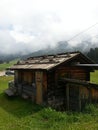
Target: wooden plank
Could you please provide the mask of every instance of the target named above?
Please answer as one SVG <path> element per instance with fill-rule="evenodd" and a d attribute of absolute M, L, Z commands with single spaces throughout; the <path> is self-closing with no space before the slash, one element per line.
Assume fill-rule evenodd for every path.
<path fill-rule="evenodd" d="M 36 79 L 35 77 L 36 81 L 36 103 L 38 104 L 42 104 L 43 102 L 43 97 L 42 94 L 43 96 L 42 92 L 43 94 L 42 90 L 42 84 L 43 76 L 43 72 L 40 71 L 36 71 L 35 74 Z"/>

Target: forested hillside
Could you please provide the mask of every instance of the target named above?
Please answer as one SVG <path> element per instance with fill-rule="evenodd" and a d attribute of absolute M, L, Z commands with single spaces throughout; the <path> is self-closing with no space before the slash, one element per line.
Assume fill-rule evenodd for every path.
<path fill-rule="evenodd" d="M 13 54 L 7 55 L 6 54 L 2 55 L 0 53 L 0 63 L 5 62 L 7 62 L 18 58 L 21 59 L 25 59 L 29 57 L 44 55 L 53 54 L 61 53 L 70 52 L 79 51 L 85 54 L 86 55 L 96 63 L 98 63 L 98 47 L 93 46 L 92 48 L 91 43 L 87 42 L 85 42 L 87 43 L 83 42 L 80 44 L 74 47 L 73 47 L 68 44 L 69 43 L 65 41 L 61 41 L 57 43 L 56 46 L 53 47 L 49 46 L 46 48 L 40 50 L 34 51 L 32 48 L 32 53 L 29 53 L 24 55 L 20 53 L 12 55 Z"/>
<path fill-rule="evenodd" d="M 88 51 L 87 56 L 97 63 L 98 63 L 98 48 L 91 48 L 89 52 Z"/>

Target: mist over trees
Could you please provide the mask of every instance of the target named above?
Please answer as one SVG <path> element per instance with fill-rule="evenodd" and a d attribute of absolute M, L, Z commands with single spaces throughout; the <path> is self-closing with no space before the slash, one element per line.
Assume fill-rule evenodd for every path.
<path fill-rule="evenodd" d="M 24 56 L 21 58 L 26 58 L 34 56 L 45 55 L 46 53 L 46 55 L 50 54 L 54 54 L 68 52 L 79 51 L 86 55 L 87 56 L 96 63 L 98 63 L 98 47 L 96 47 L 96 44 L 92 44 L 92 43 L 88 41 L 84 41 L 79 44 L 76 46 L 72 46 L 68 44 L 69 43 L 65 41 L 62 41 L 58 42 L 56 46 L 51 48 L 52 47 L 47 47 L 46 49 L 40 50 Z"/>
<path fill-rule="evenodd" d="M 90 58 L 97 63 L 98 63 L 98 49 L 97 44 L 95 44 L 89 41 L 82 41 L 82 42 L 78 44 L 73 46 L 71 45 L 66 41 L 61 41 L 57 43 L 54 47 L 52 46 L 48 46 L 44 49 L 39 50 L 34 52 L 33 48 L 32 51 L 32 53 L 27 53 L 29 54 L 24 55 L 20 53 L 14 54 L 15 55 L 10 54 L 8 55 L 4 54 L 0 54 L 0 63 L 7 61 L 5 62 L 7 62 L 14 59 L 19 58 L 24 59 L 30 57 L 43 55 L 54 54 L 68 52 L 80 51 L 86 55 Z"/>

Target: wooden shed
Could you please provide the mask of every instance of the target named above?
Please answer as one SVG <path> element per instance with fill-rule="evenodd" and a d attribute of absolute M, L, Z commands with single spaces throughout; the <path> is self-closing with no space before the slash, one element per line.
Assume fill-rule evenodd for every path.
<path fill-rule="evenodd" d="M 65 53 L 53 55 L 48 55 L 36 57 L 31 57 L 25 60 L 19 62 L 10 68 L 10 69 L 15 71 L 14 82 L 10 82 L 9 84 L 9 88 L 5 91 L 8 95 L 12 95 L 14 94 L 22 96 L 24 98 L 28 98 L 32 99 L 32 101 L 38 104 L 41 104 L 48 105 L 54 108 L 61 110 L 63 109 L 68 110 L 80 110 L 84 107 L 86 103 L 97 102 L 98 100 L 98 85 L 90 83 L 90 72 L 94 72 L 94 63 L 87 57 L 81 53 L 79 52 L 73 52 L 69 53 Z M 88 65 L 88 66 L 85 65 L 89 64 Z"/>

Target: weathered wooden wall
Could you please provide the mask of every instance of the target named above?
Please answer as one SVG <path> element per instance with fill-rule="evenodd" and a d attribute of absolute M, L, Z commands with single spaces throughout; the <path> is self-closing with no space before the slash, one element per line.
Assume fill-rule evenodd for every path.
<path fill-rule="evenodd" d="M 62 110 L 62 105 L 65 109 L 66 110 L 82 110 L 86 104 L 90 103 L 97 102 L 98 96 L 98 90 L 97 90 L 94 88 L 92 89 L 85 85 L 81 84 L 65 83 L 67 82 L 63 83 L 60 84 L 59 79 L 63 78 L 78 79 L 76 80 L 90 81 L 90 71 L 86 68 L 82 67 L 66 66 L 60 66 L 53 71 L 49 73 L 48 74 L 48 101 L 50 105 L 56 108 L 59 106 Z"/>
<path fill-rule="evenodd" d="M 47 99 L 49 104 L 51 104 L 54 99 L 55 91 L 55 72 L 53 71 L 51 71 L 47 73 Z"/>
<path fill-rule="evenodd" d="M 15 81 L 17 81 L 21 83 L 22 83 L 25 82 L 23 83 L 33 84 L 31 83 L 35 82 L 35 71 L 29 71 L 25 70 L 21 70 L 19 71 L 15 71 Z"/>
<path fill-rule="evenodd" d="M 67 78 L 81 80 L 85 81 L 89 81 L 90 79 L 90 73 L 88 69 L 82 67 L 66 66 L 60 66 L 50 71 L 35 71 L 25 70 L 15 71 L 15 77 L 16 81 L 20 83 L 22 87 L 19 88 L 22 95 L 23 93 L 27 94 L 29 97 L 33 98 L 34 93 L 33 92 L 32 83 L 35 83 L 36 85 L 36 103 L 40 104 L 49 103 L 47 104 L 57 109 L 59 108 L 59 110 L 82 110 L 82 109 L 87 103 L 91 103 L 94 102 L 94 103 L 98 102 L 98 90 L 92 87 L 91 88 L 82 84 L 72 83 L 68 82 L 62 83 L 57 81 L 62 78 Z M 26 85 L 23 85 L 23 83 L 26 83 Z"/>
<path fill-rule="evenodd" d="M 76 108 L 79 109 L 80 109 L 81 105 L 79 99 L 80 101 L 80 96 L 82 96 L 78 93 L 80 93 L 79 88 L 78 86 L 74 84 L 75 85 L 69 84 L 69 85 L 65 83 L 66 84 L 61 84 L 58 82 L 60 78 L 67 78 L 83 80 L 91 80 L 88 77 L 90 73 L 89 72 L 89 71 L 82 67 L 83 68 L 71 66 L 66 66 L 62 65 L 58 67 L 54 70 L 49 72 L 47 76 L 47 90 L 48 104 L 52 106 L 53 107 L 57 108 L 58 106 L 62 108 L 63 106 L 66 109 L 71 109 L 75 110 Z M 68 102 L 69 99 L 69 104 Z M 70 96 L 70 100 L 69 98 Z M 86 91 L 85 92 L 86 94 Z"/>
<path fill-rule="evenodd" d="M 74 67 L 70 66 L 71 67 L 65 66 L 61 67 L 63 66 L 59 67 L 56 71 L 58 73 L 58 77 L 62 77 L 75 79 L 86 80 L 88 80 L 89 82 L 90 78 L 89 79 L 90 72 L 88 70 L 82 67 L 83 68 L 78 67 Z"/>
<path fill-rule="evenodd" d="M 27 95 L 27 96 L 32 98 L 32 102 L 33 100 L 37 100 L 35 102 L 39 104 L 41 104 L 45 102 L 46 102 L 47 98 L 47 72 L 45 71 L 33 71 L 27 70 L 29 71 L 25 70 L 21 70 L 17 71 L 16 69 L 15 74 L 15 83 L 16 81 L 18 85 L 17 86 L 18 90 L 20 95 Z M 36 89 L 36 95 L 35 93 L 35 89 L 33 87 L 33 83 L 35 83 Z"/>
<path fill-rule="evenodd" d="M 91 88 L 92 100 L 93 103 L 98 103 L 98 89 Z"/>
<path fill-rule="evenodd" d="M 45 70 L 43 73 L 43 102 L 46 103 L 47 101 L 47 72 Z"/>
<path fill-rule="evenodd" d="M 79 98 L 80 98 L 79 95 L 79 89 L 78 85 L 73 84 L 75 85 L 71 84 L 67 84 L 66 87 L 66 98 L 67 100 L 66 105 L 66 109 L 69 110 L 79 110 L 80 109 Z"/>
<path fill-rule="evenodd" d="M 36 103 L 38 104 L 42 104 L 43 102 L 43 72 L 41 71 L 36 71 L 35 74 L 36 88 Z"/>
<path fill-rule="evenodd" d="M 65 86 L 58 83 L 58 73 L 56 71 L 52 71 L 48 73 L 47 76 L 47 97 L 48 105 L 49 105 L 54 108 L 56 109 L 60 108 L 58 109 L 60 110 L 64 109 L 65 102 L 65 98 L 66 92 Z"/>
<path fill-rule="evenodd" d="M 35 96 L 34 98 L 35 94 L 34 89 L 32 85 L 34 82 L 35 84 L 35 72 L 28 70 L 29 71 L 25 70 L 16 70 L 15 73 L 15 80 L 14 78 L 17 89 L 17 93 L 23 97 L 24 98 L 32 98 L 30 99 L 35 100 Z"/>
<path fill-rule="evenodd" d="M 89 103 L 91 103 L 91 92 L 89 88 L 88 87 L 88 86 L 79 85 L 80 99 L 81 106 L 80 110 L 84 109 L 85 105 Z"/>
<path fill-rule="evenodd" d="M 80 111 L 84 109 L 85 105 L 93 103 L 98 103 L 98 87 L 97 89 L 93 86 L 92 88 L 92 85 L 90 86 L 91 85 L 87 86 L 89 85 L 84 85 L 80 83 L 80 84 L 68 82 L 65 86 L 66 92 L 66 96 L 65 100 L 66 98 L 65 103 L 66 101 L 65 109 L 67 110 L 71 110 Z M 61 83 L 64 84 L 64 83 L 65 82 Z"/>

